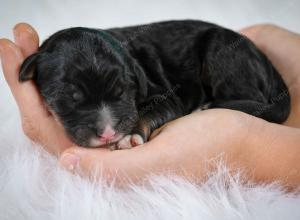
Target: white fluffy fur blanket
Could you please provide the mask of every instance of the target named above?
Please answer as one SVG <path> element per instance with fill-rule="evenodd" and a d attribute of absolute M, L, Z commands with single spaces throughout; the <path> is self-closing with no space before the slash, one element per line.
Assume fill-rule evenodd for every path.
<path fill-rule="evenodd" d="M 218 172 L 211 174 L 207 181 L 198 185 L 177 177 L 152 176 L 150 182 L 150 186 L 132 186 L 127 189 L 120 190 L 103 184 L 94 184 L 72 175 L 60 169 L 55 158 L 49 155 L 38 146 L 32 146 L 23 135 L 16 119 L 11 119 L 1 125 L 0 136 L 0 220 L 88 220 L 135 219 L 139 220 L 168 219 L 185 219 L 189 220 L 196 219 L 231 219 L 263 219 L 279 219 L 300 220 L 300 196 L 284 193 L 277 184 L 260 186 L 247 183 L 241 179 L 239 175 L 230 176 L 226 168 L 221 166 Z"/>

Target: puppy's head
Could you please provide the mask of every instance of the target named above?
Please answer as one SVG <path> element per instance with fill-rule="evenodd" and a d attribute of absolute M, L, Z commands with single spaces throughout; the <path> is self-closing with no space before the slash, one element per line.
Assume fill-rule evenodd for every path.
<path fill-rule="evenodd" d="M 81 146 L 92 147 L 97 147 L 108 143 L 112 143 L 117 141 L 125 135 L 130 133 L 137 123 L 138 118 L 138 114 L 136 106 L 137 95 L 144 95 L 146 94 L 142 70 L 134 61 L 129 59 L 125 61 L 120 52 L 113 48 L 112 42 L 107 42 L 102 35 L 95 30 L 83 28 L 73 28 L 58 32 L 45 41 L 37 53 L 32 55 L 25 60 L 21 67 L 20 76 L 20 81 L 33 79 L 50 110 L 61 122 L 70 138 L 77 144 Z"/>

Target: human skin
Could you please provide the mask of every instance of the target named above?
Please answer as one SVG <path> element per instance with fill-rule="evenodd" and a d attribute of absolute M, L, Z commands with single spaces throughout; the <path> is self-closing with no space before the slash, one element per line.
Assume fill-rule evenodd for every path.
<path fill-rule="evenodd" d="M 36 51 L 39 43 L 36 31 L 27 24 L 17 24 L 14 29 L 15 43 L 5 39 L 0 39 L 0 51 L 4 75 L 18 105 L 20 112 L 24 132 L 30 139 L 41 144 L 47 150 L 58 155 L 60 164 L 69 171 L 85 176 L 92 177 L 104 176 L 107 181 L 115 180 L 117 184 L 124 185 L 129 181 L 138 182 L 144 180 L 148 174 L 170 172 L 200 181 L 205 179 L 207 173 L 216 170 L 216 161 L 220 160 L 233 171 L 242 170 L 246 178 L 258 182 L 264 182 L 279 181 L 289 189 L 294 189 L 300 185 L 300 119 L 300 80 L 299 74 L 300 36 L 273 25 L 260 25 L 241 30 L 244 34 L 254 41 L 259 48 L 263 50 L 282 75 L 289 88 L 292 102 L 292 111 L 284 125 L 273 124 L 241 112 L 223 109 L 213 109 L 200 112 L 196 112 L 171 122 L 154 132 L 151 140 L 143 145 L 127 150 L 111 151 L 107 149 L 89 149 L 75 146 L 66 136 L 61 125 L 45 107 L 42 99 L 32 81 L 18 83 L 18 75 L 20 66 L 25 58 Z"/>

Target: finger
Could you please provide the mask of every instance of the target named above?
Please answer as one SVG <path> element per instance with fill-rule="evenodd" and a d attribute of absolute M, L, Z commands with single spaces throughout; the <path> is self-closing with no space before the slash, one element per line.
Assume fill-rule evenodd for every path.
<path fill-rule="evenodd" d="M 87 177 L 93 179 L 97 179 L 101 178 L 105 179 L 110 182 L 112 177 L 113 170 L 116 170 L 116 165 L 113 161 L 118 162 L 110 156 L 115 153 L 107 149 L 87 149 L 79 147 L 72 147 L 63 152 L 61 156 L 59 161 L 61 166 L 67 170 L 73 173 L 79 174 L 83 177 Z"/>
<path fill-rule="evenodd" d="M 75 146 L 64 151 L 60 158 L 60 163 L 63 167 L 72 172 L 79 167 L 85 171 L 89 170 L 89 169 L 102 161 L 105 154 L 109 153 L 109 149 L 84 149 L 80 147 Z M 97 163 L 95 158 L 99 158 Z"/>
<path fill-rule="evenodd" d="M 246 36 L 253 41 L 258 31 L 261 27 L 263 25 L 255 25 L 251 26 L 244 28 L 239 31 L 240 33 Z"/>
<path fill-rule="evenodd" d="M 118 185 L 128 181 L 132 181 L 136 182 L 141 179 L 154 168 L 160 158 L 159 156 L 156 156 L 156 151 L 148 147 L 138 146 L 140 147 L 127 150 L 121 150 L 111 151 L 107 149 L 90 149 L 79 147 L 73 147 L 66 150 L 60 157 L 60 165 L 64 168 L 71 172 L 76 173 L 84 177 L 88 177 L 94 179 L 100 178 L 110 182 L 116 181 Z"/>
<path fill-rule="evenodd" d="M 154 130 L 151 134 L 149 138 L 149 140 L 152 140 L 153 139 L 160 134 L 162 130 L 165 126 L 165 125 L 162 126 Z"/>
<path fill-rule="evenodd" d="M 10 40 L 6 39 L 0 39 L 0 45 L 1 57 L 2 65 L 4 76 L 9 86 L 15 87 L 18 83 L 18 77 L 19 67 L 23 61 L 24 59 L 22 54 L 19 48 L 13 43 Z"/>
<path fill-rule="evenodd" d="M 19 70 L 22 63 L 24 59 L 23 55 L 19 47 L 14 44 L 14 43 L 7 39 L 0 39 L 0 53 L 2 64 L 3 72 L 6 80 L 15 98 L 20 110 L 21 114 L 25 114 L 35 116 L 33 117 L 48 116 L 49 114 L 45 108 L 42 100 L 33 82 L 31 81 L 20 83 L 18 79 L 19 75 Z"/>
<path fill-rule="evenodd" d="M 24 23 L 20 23 L 16 25 L 13 30 L 15 42 L 21 49 L 22 52 L 25 58 L 32 54 L 38 50 L 39 42 L 39 38 L 37 33 L 34 28 L 29 25 L 29 24 Z"/>
<path fill-rule="evenodd" d="M 174 123 L 176 120 L 172 120 L 174 121 L 171 121 L 154 130 L 151 134 L 149 138 L 149 140 L 152 140 L 163 132 L 164 130 L 165 129 L 170 126 L 170 124 Z"/>

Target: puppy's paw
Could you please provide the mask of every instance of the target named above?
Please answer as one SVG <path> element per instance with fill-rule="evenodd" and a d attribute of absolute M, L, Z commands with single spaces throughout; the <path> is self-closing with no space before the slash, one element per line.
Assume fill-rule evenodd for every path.
<path fill-rule="evenodd" d="M 133 147 L 144 144 L 144 141 L 141 135 L 137 134 L 133 134 L 131 137 L 131 143 Z"/>
<path fill-rule="evenodd" d="M 130 142 L 131 138 L 132 135 L 127 135 L 125 136 L 119 141 L 118 141 L 117 145 L 117 149 L 128 149 L 132 148 L 131 141 Z"/>
<path fill-rule="evenodd" d="M 127 135 L 120 140 L 117 144 L 117 148 L 120 149 L 129 149 L 136 146 L 140 145 L 144 143 L 143 138 L 138 134 L 135 134 L 131 135 Z"/>

